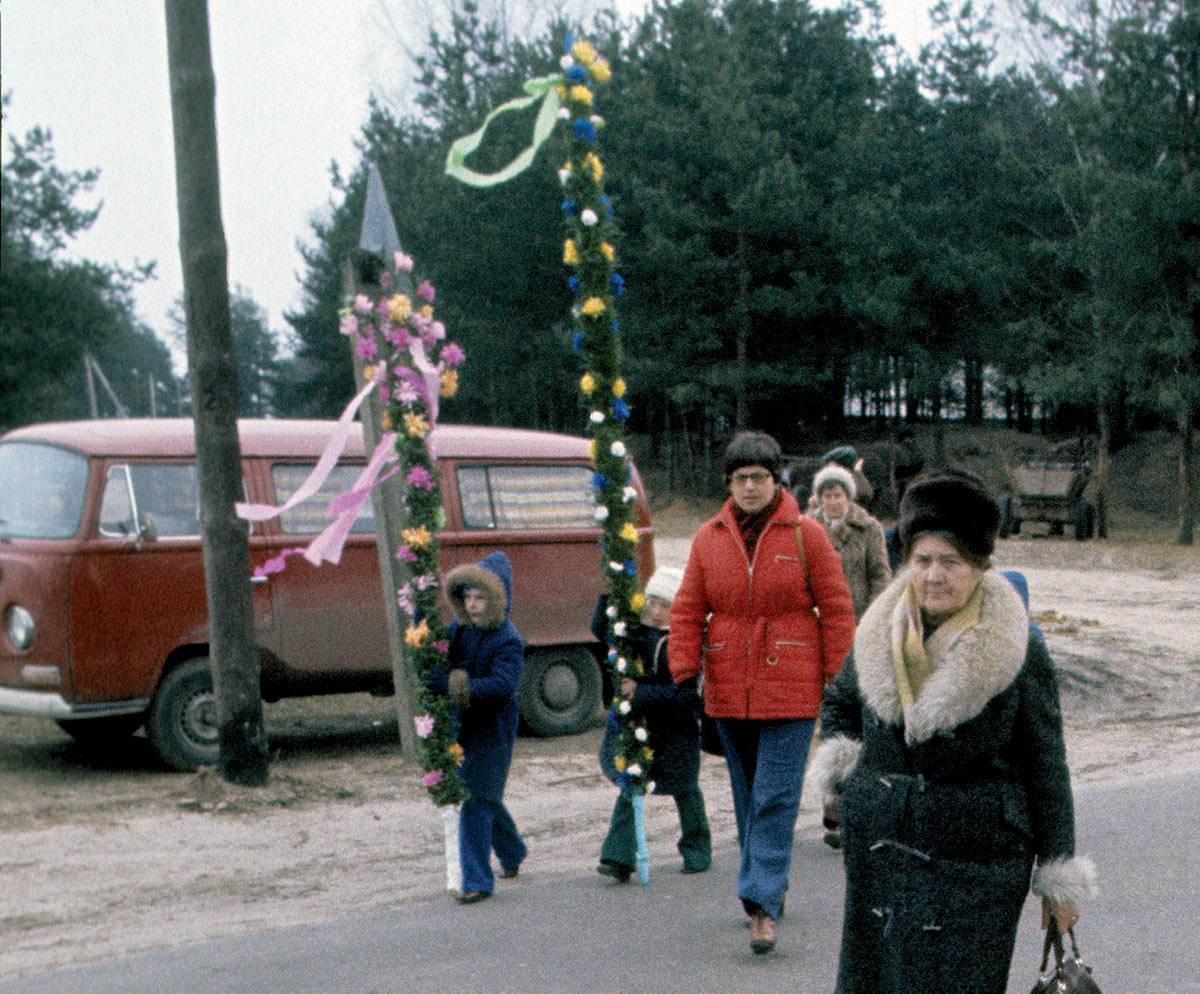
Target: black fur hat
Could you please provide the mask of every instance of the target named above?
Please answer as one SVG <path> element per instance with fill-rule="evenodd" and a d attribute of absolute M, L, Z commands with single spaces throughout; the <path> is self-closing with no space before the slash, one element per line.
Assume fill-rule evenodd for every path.
<path fill-rule="evenodd" d="M 993 554 L 1000 521 L 999 504 L 980 480 L 970 474 L 957 471 L 944 471 L 923 478 L 908 487 L 901 502 L 899 524 L 900 536 L 906 557 L 916 536 L 926 532 L 944 532 L 950 534 L 965 551 L 984 561 Z"/>
<path fill-rule="evenodd" d="M 781 477 L 782 452 L 778 443 L 772 436 L 762 432 L 752 431 L 742 431 L 735 436 L 726 448 L 724 462 L 725 476 L 727 480 L 739 469 L 749 466 L 760 465 L 769 472 L 777 483 Z"/>

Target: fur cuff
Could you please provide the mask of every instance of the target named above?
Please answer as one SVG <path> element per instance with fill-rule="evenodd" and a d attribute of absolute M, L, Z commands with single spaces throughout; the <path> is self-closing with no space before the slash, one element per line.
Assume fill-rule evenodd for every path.
<path fill-rule="evenodd" d="M 1055 859 L 1039 866 L 1034 874 L 1031 889 L 1034 894 L 1057 903 L 1068 902 L 1078 905 L 1086 899 L 1095 897 L 1098 893 L 1096 868 L 1091 858 L 1084 856 Z"/>
<path fill-rule="evenodd" d="M 815 753 L 809 776 L 823 799 L 835 793 L 854 767 L 862 750 L 862 742 L 843 735 L 837 735 L 822 742 Z"/>

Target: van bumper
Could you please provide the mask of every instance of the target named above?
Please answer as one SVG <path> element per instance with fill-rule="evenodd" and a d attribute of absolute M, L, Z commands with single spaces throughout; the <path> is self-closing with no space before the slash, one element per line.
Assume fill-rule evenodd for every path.
<path fill-rule="evenodd" d="M 75 720 L 141 713 L 149 707 L 149 699 L 142 699 L 97 703 L 69 703 L 59 693 L 0 687 L 0 714 L 42 717 L 58 720 Z"/>

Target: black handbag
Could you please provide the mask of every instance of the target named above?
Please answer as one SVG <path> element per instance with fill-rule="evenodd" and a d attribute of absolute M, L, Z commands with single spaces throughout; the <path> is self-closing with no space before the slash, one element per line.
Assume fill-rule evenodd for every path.
<path fill-rule="evenodd" d="M 1082 960 L 1076 940 L 1073 928 L 1069 930 L 1072 951 L 1070 956 L 1065 955 L 1062 937 L 1056 921 L 1052 917 L 1047 930 L 1039 977 L 1030 994 L 1103 994 L 1092 976 L 1092 968 Z M 1052 948 L 1054 952 L 1055 964 L 1053 970 L 1047 972 Z"/>

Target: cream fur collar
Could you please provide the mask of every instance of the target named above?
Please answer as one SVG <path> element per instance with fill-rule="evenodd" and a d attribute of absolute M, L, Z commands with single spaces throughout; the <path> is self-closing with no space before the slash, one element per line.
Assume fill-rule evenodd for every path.
<path fill-rule="evenodd" d="M 888 724 L 903 724 L 908 743 L 923 742 L 939 732 L 948 731 L 977 716 L 994 697 L 1009 687 L 1024 664 L 1028 640 L 1028 618 L 1020 597 L 1005 578 L 991 569 L 983 575 L 984 592 L 980 623 L 962 634 L 938 630 L 925 642 L 934 670 L 914 705 L 903 709 L 896 687 L 891 657 L 893 612 L 909 580 L 911 570 L 903 569 L 865 612 L 855 636 L 854 657 L 860 690 L 866 703 Z"/>

